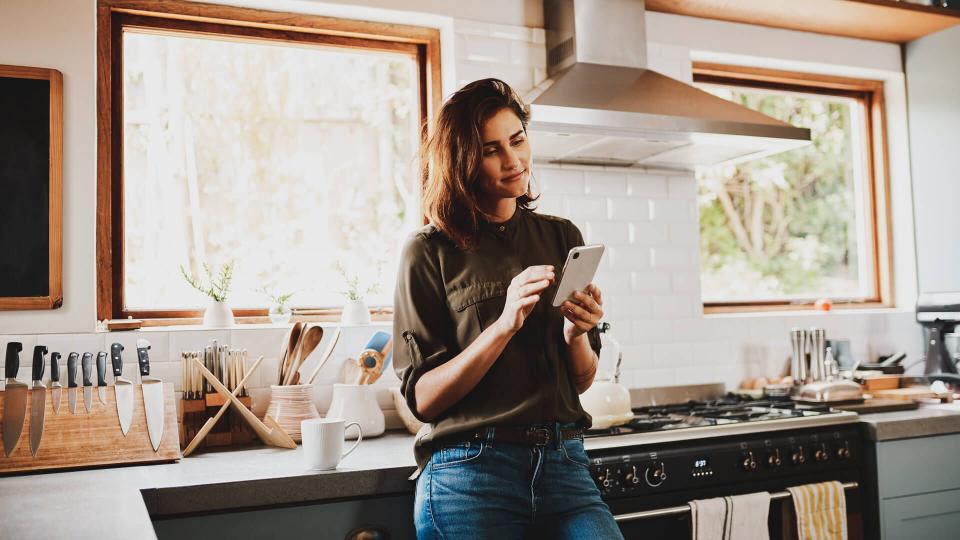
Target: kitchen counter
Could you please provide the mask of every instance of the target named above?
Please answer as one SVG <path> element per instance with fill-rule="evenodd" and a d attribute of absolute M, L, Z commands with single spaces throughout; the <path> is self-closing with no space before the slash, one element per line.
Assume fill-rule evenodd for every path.
<path fill-rule="evenodd" d="M 911 411 L 899 411 L 882 413 L 860 414 L 860 421 L 864 424 L 867 438 L 878 442 L 901 439 L 935 436 L 956 433 L 960 433 L 960 403 L 952 403 L 936 405 L 921 405 L 919 409 Z"/>
<path fill-rule="evenodd" d="M 156 538 L 150 518 L 200 512 L 221 512 L 240 509 L 413 492 L 414 482 L 406 480 L 414 470 L 413 437 L 405 432 L 389 432 L 382 437 L 364 440 L 355 452 L 342 461 L 337 470 L 317 473 L 306 471 L 303 466 L 302 446 L 292 450 L 264 447 L 247 450 L 196 454 L 177 463 L 26 475 L 0 478 L 0 538 Z"/>

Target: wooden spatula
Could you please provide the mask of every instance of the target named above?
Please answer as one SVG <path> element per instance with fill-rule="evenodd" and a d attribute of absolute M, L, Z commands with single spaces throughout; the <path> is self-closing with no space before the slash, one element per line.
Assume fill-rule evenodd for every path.
<path fill-rule="evenodd" d="M 282 385 L 288 368 L 289 363 L 292 359 L 291 356 L 298 342 L 302 331 L 303 323 L 298 322 L 293 325 L 287 337 L 284 351 L 284 355 L 280 363 L 280 369 L 277 384 Z"/>
<path fill-rule="evenodd" d="M 320 370 L 330 357 L 332 354 L 336 346 L 341 334 L 341 328 L 337 327 L 328 345 L 314 370 L 307 379 L 307 384 L 313 384 Z"/>
<path fill-rule="evenodd" d="M 286 384 L 298 384 L 300 379 L 299 370 L 301 366 L 318 345 L 322 339 L 323 335 L 323 330 L 320 325 L 309 327 L 302 335 L 298 348 L 298 352 L 292 363 L 292 368 L 290 374 L 288 375 Z"/>

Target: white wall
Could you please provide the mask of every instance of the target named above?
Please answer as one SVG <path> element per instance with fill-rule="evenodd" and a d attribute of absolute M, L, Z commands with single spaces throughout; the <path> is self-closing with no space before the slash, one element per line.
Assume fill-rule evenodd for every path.
<path fill-rule="evenodd" d="M 95 0 L 6 0 L 0 3 L 0 64 L 52 68 L 62 72 L 64 96 L 63 185 L 63 306 L 57 310 L 0 312 L 0 334 L 48 332 L 71 332 L 92 331 L 95 327 L 95 177 L 96 171 L 95 84 Z"/>
<path fill-rule="evenodd" d="M 720 382 L 733 386 L 743 377 L 777 373 L 789 353 L 788 332 L 792 326 L 824 326 L 829 337 L 851 338 L 854 353 L 864 358 L 905 348 L 913 356 L 920 355 L 920 334 L 912 315 L 913 245 L 902 76 L 897 46 L 648 13 L 650 67 L 689 82 L 692 59 L 709 60 L 878 78 L 887 81 L 898 301 L 904 309 L 862 312 L 751 314 L 703 317 L 699 298 L 698 241 L 695 182 L 690 174 L 577 167 L 537 167 L 536 175 L 543 188 L 541 210 L 567 216 L 580 226 L 589 241 L 601 239 L 610 246 L 610 256 L 599 278 L 615 334 L 624 346 L 624 382 L 633 387 Z M 67 125 L 65 179 L 65 268 L 68 277 L 64 309 L 54 313 L 0 313 L 0 347 L 10 339 L 22 339 L 27 350 L 39 340 L 54 350 L 100 350 L 116 339 L 127 343 L 130 362 L 136 337 L 147 336 L 153 344 L 157 373 L 179 384 L 179 352 L 217 339 L 268 357 L 261 377 L 255 381 L 254 409 L 264 409 L 284 328 L 244 328 L 231 331 L 187 330 L 91 334 L 94 315 L 94 181 L 95 133 L 93 1 L 57 3 L 57 13 L 28 0 L 0 3 L 0 61 L 13 64 L 44 65 L 64 70 L 67 95 Z M 516 0 L 491 20 L 462 19 L 464 6 L 417 0 L 390 2 L 367 0 L 329 4 L 291 0 L 273 2 L 236 0 L 226 3 L 436 27 L 441 31 L 445 95 L 468 80 L 498 75 L 522 92 L 545 77 L 543 30 L 526 26 L 528 1 Z M 323 412 L 342 360 L 362 345 L 375 327 L 349 328 L 334 359 L 322 374 L 316 401 Z M 51 46 L 51 25 L 63 27 Z M 377 384 L 396 384 L 391 372 Z M 434 13 L 404 11 L 437 7 Z M 56 336 L 35 336 L 40 332 L 57 332 Z M 514 24 L 502 18 L 514 12 Z"/>

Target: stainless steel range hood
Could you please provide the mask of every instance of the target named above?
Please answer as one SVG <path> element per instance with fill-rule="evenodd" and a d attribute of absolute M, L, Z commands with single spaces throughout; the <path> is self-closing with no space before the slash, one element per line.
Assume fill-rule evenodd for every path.
<path fill-rule="evenodd" d="M 749 160 L 810 144 L 810 130 L 792 126 L 647 69 L 644 0 L 544 0 L 544 13 L 549 78 L 526 96 L 533 112 L 529 130 L 534 152 L 538 159 L 552 162 L 631 167 L 660 167 L 688 169 L 696 165 L 711 165 Z"/>

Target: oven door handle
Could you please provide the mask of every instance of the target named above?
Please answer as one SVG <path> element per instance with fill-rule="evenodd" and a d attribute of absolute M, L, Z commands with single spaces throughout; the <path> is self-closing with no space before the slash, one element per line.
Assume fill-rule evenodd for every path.
<path fill-rule="evenodd" d="M 673 515 L 677 515 L 690 513 L 690 507 L 686 505 L 682 506 L 676 506 L 637 512 L 614 515 L 614 519 L 618 522 L 622 522 L 660 517 Z M 791 496 L 789 491 L 778 491 L 770 494 L 771 500 L 777 500 L 789 498 Z M 844 490 L 850 490 L 858 488 L 858 482 L 844 482 L 842 486 Z"/>

